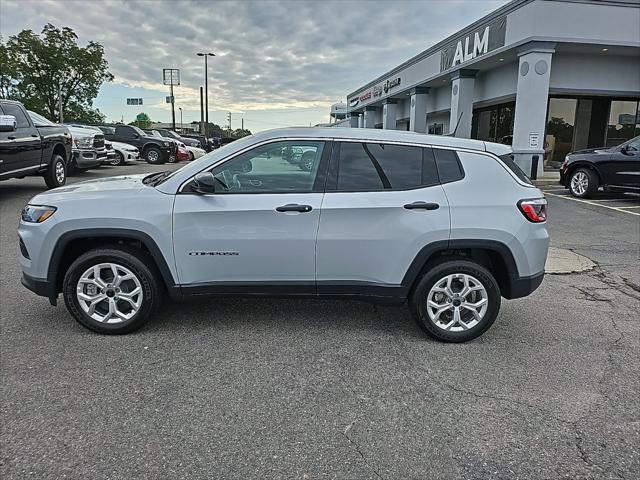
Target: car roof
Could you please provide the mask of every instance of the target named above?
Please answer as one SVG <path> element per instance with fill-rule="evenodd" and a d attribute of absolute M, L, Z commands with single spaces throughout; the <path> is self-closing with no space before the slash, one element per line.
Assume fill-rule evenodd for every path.
<path fill-rule="evenodd" d="M 253 135 L 255 141 L 267 140 L 273 138 L 321 138 L 341 140 L 357 140 L 379 142 L 397 142 L 413 144 L 486 151 L 499 155 L 511 153 L 511 147 L 507 145 L 456 137 L 437 135 L 432 135 L 414 132 L 384 129 L 332 127 L 289 127 L 259 132 Z"/>

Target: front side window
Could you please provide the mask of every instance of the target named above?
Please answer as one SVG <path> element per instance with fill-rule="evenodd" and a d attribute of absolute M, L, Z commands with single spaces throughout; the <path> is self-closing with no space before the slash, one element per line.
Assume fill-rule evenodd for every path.
<path fill-rule="evenodd" d="M 423 187 L 437 183 L 437 178 L 432 159 L 423 157 L 423 148 L 411 146 L 371 143 L 343 142 L 340 147 L 337 176 L 337 191 L 363 191 L 404 190 Z"/>
<path fill-rule="evenodd" d="M 27 128 L 31 126 L 23 110 L 16 104 L 7 103 L 3 105 L 3 109 L 6 115 L 13 115 L 16 119 L 16 124 L 17 128 Z"/>
<path fill-rule="evenodd" d="M 325 142 L 307 141 L 283 141 L 262 145 L 235 157 L 215 167 L 211 170 L 218 182 L 216 193 L 309 193 L 315 190 L 322 156 L 325 146 Z"/>

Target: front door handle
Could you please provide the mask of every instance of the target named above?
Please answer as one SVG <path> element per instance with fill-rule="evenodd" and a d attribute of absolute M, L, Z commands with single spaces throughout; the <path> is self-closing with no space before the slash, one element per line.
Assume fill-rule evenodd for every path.
<path fill-rule="evenodd" d="M 418 209 L 431 210 L 435 210 L 439 208 L 439 204 L 435 203 L 430 203 L 419 201 L 417 201 L 412 203 L 404 205 L 404 208 L 409 210 Z"/>
<path fill-rule="evenodd" d="M 309 212 L 313 209 L 310 205 L 290 204 L 285 204 L 287 205 L 280 206 L 276 208 L 276 211 L 281 212 L 287 212 L 292 211 L 304 213 Z"/>

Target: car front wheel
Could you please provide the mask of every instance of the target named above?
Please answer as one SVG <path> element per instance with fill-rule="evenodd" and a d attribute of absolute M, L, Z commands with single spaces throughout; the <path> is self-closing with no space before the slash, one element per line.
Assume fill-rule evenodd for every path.
<path fill-rule="evenodd" d="M 434 267 L 421 279 L 411 295 L 409 304 L 413 315 L 419 325 L 428 335 L 445 342 L 466 342 L 483 334 L 494 322 L 500 309 L 501 297 L 499 286 L 491 273 L 484 267 L 466 260 L 455 260 L 442 263 Z"/>
<path fill-rule="evenodd" d="M 160 149 L 156 147 L 149 147 L 145 152 L 144 157 L 147 162 L 151 164 L 160 164 L 164 163 L 162 153 Z"/>
<path fill-rule="evenodd" d="M 160 299 L 160 290 L 157 275 L 150 266 L 152 262 L 144 258 L 140 259 L 139 252 L 123 248 L 100 248 L 86 252 L 75 260 L 66 273 L 63 284 L 63 295 L 67 309 L 81 325 L 96 332 L 106 334 L 122 334 L 131 332 L 143 326 L 158 306 Z"/>
<path fill-rule="evenodd" d="M 587 198 L 593 195 L 598 190 L 598 179 L 596 174 L 590 169 L 584 169 L 580 168 L 571 173 L 569 181 L 569 188 L 570 192 L 574 197 L 583 198 Z"/>
<path fill-rule="evenodd" d="M 121 152 L 115 151 L 116 155 L 115 158 L 110 161 L 110 165 L 115 166 L 123 165 L 125 162 L 123 154 Z"/>

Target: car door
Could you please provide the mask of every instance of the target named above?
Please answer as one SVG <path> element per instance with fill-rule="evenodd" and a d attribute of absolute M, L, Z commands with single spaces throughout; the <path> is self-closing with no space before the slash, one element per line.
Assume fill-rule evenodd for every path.
<path fill-rule="evenodd" d="M 183 289 L 197 293 L 294 293 L 306 294 L 315 293 L 315 271 L 316 239 L 326 170 L 330 153 L 330 143 L 319 141 L 292 141 L 269 142 L 232 157 L 210 169 L 217 180 L 216 193 L 203 195 L 193 192 L 190 182 L 186 184 L 176 196 L 174 208 L 174 246 L 178 276 Z M 282 158 L 281 152 L 284 146 L 305 146 L 315 151 L 317 162 L 310 172 L 290 164 Z"/>
<path fill-rule="evenodd" d="M 342 142 L 334 147 L 334 153 L 328 175 L 326 191 L 321 214 L 317 250 L 317 281 L 319 293 L 334 294 L 366 294 L 392 296 L 400 289 L 403 278 L 412 262 L 424 247 L 435 242 L 448 242 L 450 227 L 449 206 L 443 189 L 439 182 L 431 149 L 407 145 L 353 142 Z"/>
<path fill-rule="evenodd" d="M 616 149 L 607 165 L 608 175 L 608 184 L 611 185 L 629 187 L 638 187 L 640 183 L 640 137 L 637 137 L 616 148 Z"/>
<path fill-rule="evenodd" d="M 0 174 L 6 175 L 11 174 L 15 174 L 23 171 L 28 174 L 30 171 L 37 170 L 41 165 L 41 140 L 38 131 L 33 125 L 27 114 L 19 104 L 10 102 L 2 103 L 2 110 L 5 115 L 13 115 L 16 119 L 16 129 L 12 132 L 0 132 Z"/>

